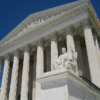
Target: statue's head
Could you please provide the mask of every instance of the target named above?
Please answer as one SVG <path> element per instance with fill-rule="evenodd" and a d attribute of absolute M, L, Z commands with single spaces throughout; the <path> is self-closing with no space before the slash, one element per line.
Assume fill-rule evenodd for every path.
<path fill-rule="evenodd" d="M 63 46 L 62 51 L 63 54 L 66 53 L 66 47 L 65 49 Z"/>

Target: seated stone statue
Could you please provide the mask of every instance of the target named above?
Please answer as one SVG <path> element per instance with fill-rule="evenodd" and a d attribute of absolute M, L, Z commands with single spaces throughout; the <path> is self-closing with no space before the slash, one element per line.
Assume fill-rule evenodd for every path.
<path fill-rule="evenodd" d="M 62 48 L 62 52 L 63 54 L 59 56 L 59 58 L 58 59 L 54 59 L 53 66 L 56 71 L 56 69 L 67 68 L 68 70 L 72 70 L 75 71 L 77 66 L 77 53 L 72 50 L 71 51 L 71 47 L 68 51 L 69 52 L 66 52 L 66 48 Z"/>

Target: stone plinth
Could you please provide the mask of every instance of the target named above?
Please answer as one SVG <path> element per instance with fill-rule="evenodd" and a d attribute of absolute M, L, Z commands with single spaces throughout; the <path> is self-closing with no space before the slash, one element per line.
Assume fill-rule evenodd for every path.
<path fill-rule="evenodd" d="M 43 75 L 42 77 L 37 79 L 37 80 L 41 85 L 41 100 L 100 100 L 100 96 L 99 93 L 96 92 L 89 88 L 90 86 L 84 81 L 80 78 L 73 74 L 69 71 L 65 69 L 60 69 L 50 72 L 48 72 L 44 74 Z"/>

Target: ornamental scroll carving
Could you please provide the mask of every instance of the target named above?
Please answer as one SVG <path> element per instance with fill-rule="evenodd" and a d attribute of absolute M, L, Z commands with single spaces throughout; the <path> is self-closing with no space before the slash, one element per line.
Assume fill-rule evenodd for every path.
<path fill-rule="evenodd" d="M 66 48 L 62 48 L 62 52 L 63 54 L 59 56 L 59 58 L 58 59 L 54 59 L 53 66 L 56 71 L 56 69 L 67 68 L 69 70 L 70 70 L 76 73 L 77 63 L 77 52 L 74 52 L 71 48 L 71 46 L 68 52 L 66 52 Z"/>

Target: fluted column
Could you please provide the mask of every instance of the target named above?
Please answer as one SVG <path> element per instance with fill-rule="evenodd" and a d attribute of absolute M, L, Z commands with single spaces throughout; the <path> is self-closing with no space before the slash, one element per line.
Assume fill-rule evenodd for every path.
<path fill-rule="evenodd" d="M 30 47 L 31 49 L 30 45 L 27 45 L 24 49 L 24 55 L 23 68 L 22 78 L 21 91 L 21 100 L 28 100 L 28 91 L 29 77 L 29 73 L 30 59 Z"/>
<path fill-rule="evenodd" d="M 36 78 L 38 78 L 43 74 L 44 70 L 44 60 L 43 47 L 43 38 L 42 38 L 39 40 L 38 40 L 37 44 L 38 42 L 37 47 L 37 57 L 36 70 Z M 36 81 L 36 100 L 40 100 L 41 96 L 41 87 L 40 83 Z"/>
<path fill-rule="evenodd" d="M 67 50 L 68 52 L 71 48 L 74 52 L 75 51 L 75 47 L 73 33 L 74 35 L 74 30 L 72 26 L 68 27 L 66 30 L 65 28 L 66 38 Z"/>
<path fill-rule="evenodd" d="M 54 59 L 58 59 L 58 50 L 57 37 L 57 33 L 52 33 L 51 38 L 51 70 L 54 70 L 53 65 L 53 63 Z"/>
<path fill-rule="evenodd" d="M 1 71 L 2 63 L 3 61 L 1 57 L 0 58 L 0 74 L 1 76 Z"/>
<path fill-rule="evenodd" d="M 19 51 L 17 51 L 19 50 L 15 51 L 14 55 L 13 66 L 12 77 L 10 89 L 9 100 L 17 100 L 17 90 L 18 80 L 18 76 L 19 62 Z"/>
<path fill-rule="evenodd" d="M 84 66 L 82 52 L 80 42 L 80 36 L 79 35 L 75 35 L 74 40 L 75 38 L 75 45 L 76 51 L 78 54 L 77 62 L 78 68 L 78 74 L 79 76 L 83 76 L 84 74 Z"/>
<path fill-rule="evenodd" d="M 36 52 L 34 52 L 33 56 L 34 54 L 34 58 L 33 71 L 33 83 L 32 96 L 32 100 L 35 100 L 36 96 Z"/>
<path fill-rule="evenodd" d="M 89 20 L 85 20 L 83 23 L 84 27 L 84 34 L 85 40 L 87 51 L 88 58 L 90 71 L 91 77 L 91 81 L 96 85 L 99 87 L 100 87 L 100 69 L 98 60 L 95 47 L 93 38 L 91 29 L 90 22 Z"/>
<path fill-rule="evenodd" d="M 10 55 L 8 53 L 5 58 L 5 62 L 3 74 L 2 84 L 1 89 L 1 99 L 0 100 L 6 100 L 7 99 L 9 86 L 7 85 L 9 85 L 9 81 L 10 69 Z"/>

